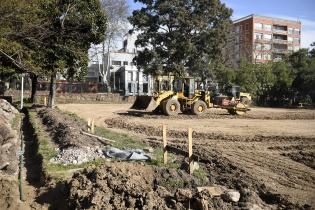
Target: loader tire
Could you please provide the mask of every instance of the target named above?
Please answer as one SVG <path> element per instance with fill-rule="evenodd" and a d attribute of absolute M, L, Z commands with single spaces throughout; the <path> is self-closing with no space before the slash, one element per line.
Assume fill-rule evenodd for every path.
<path fill-rule="evenodd" d="M 180 104 L 177 100 L 173 99 L 170 99 L 166 101 L 165 106 L 163 103 L 163 109 L 164 113 L 168 116 L 173 116 L 177 115 L 180 111 Z"/>
<path fill-rule="evenodd" d="M 205 102 L 200 100 L 196 101 L 193 105 L 192 110 L 193 114 L 198 115 L 202 115 L 206 112 L 207 108 L 207 106 Z"/>
<path fill-rule="evenodd" d="M 236 115 L 236 111 L 233 109 L 228 109 L 228 113 L 232 115 Z"/>

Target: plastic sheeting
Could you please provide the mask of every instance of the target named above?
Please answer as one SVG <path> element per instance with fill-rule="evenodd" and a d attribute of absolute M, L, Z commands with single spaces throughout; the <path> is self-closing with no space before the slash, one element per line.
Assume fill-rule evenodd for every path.
<path fill-rule="evenodd" d="M 106 156 L 111 158 L 115 158 L 125 160 L 151 160 L 151 157 L 144 152 L 143 150 L 139 149 L 121 150 L 117 148 L 111 147 L 110 149 L 106 151 Z"/>

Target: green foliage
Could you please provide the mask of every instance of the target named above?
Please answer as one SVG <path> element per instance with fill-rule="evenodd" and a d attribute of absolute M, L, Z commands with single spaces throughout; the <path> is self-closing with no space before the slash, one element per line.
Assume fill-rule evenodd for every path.
<path fill-rule="evenodd" d="M 287 105 L 291 103 L 297 103 L 306 101 L 310 103 L 315 100 L 315 58 L 313 54 L 313 50 L 302 49 L 293 53 L 282 61 L 277 62 L 259 63 L 252 63 L 242 60 L 241 60 L 239 68 L 233 69 L 219 64 L 216 74 L 216 79 L 222 88 L 225 84 L 234 83 L 240 85 L 242 91 L 251 93 L 257 103 L 257 104 L 268 105 L 266 104 L 278 106 Z"/>
<path fill-rule="evenodd" d="M 217 60 L 221 59 L 222 51 L 229 31 L 231 11 L 223 4 L 219 0 L 205 1 L 207 0 L 197 1 L 182 0 L 164 1 L 138 0 L 145 6 L 133 12 L 133 16 L 129 19 L 135 29 L 141 31 L 136 42 L 136 46 L 144 48 L 135 59 L 138 67 L 143 68 L 145 72 L 155 75 L 172 73 L 178 77 L 186 76 L 187 73 L 204 78 L 208 77 L 208 65 L 215 62 Z"/>

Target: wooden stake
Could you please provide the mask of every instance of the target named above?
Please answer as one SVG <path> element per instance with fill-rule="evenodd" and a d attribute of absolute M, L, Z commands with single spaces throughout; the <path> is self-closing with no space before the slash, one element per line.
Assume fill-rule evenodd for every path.
<path fill-rule="evenodd" d="M 163 154 L 164 164 L 167 164 L 167 144 L 166 131 L 166 127 L 167 126 L 163 125 Z"/>
<path fill-rule="evenodd" d="M 189 173 L 192 174 L 193 172 L 193 162 L 192 153 L 193 155 L 192 148 L 192 128 L 188 128 L 188 147 L 189 163 Z"/>
<path fill-rule="evenodd" d="M 91 130 L 91 120 L 92 119 L 88 118 L 88 127 L 87 125 L 88 129 L 88 132 L 92 131 Z"/>
<path fill-rule="evenodd" d="M 91 132 L 93 135 L 95 131 L 94 118 L 92 118 L 91 125 Z"/>
<path fill-rule="evenodd" d="M 44 106 L 47 106 L 47 99 L 48 98 L 44 97 Z"/>

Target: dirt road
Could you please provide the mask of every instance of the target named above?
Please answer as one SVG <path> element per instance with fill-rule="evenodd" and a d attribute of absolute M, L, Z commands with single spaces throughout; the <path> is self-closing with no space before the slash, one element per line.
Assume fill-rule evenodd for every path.
<path fill-rule="evenodd" d="M 180 115 L 176 117 L 168 117 L 160 115 L 154 115 L 141 112 L 127 111 L 130 105 L 102 104 L 83 105 L 77 104 L 65 104 L 59 106 L 60 109 L 73 112 L 84 118 L 95 118 L 98 125 L 102 125 L 135 135 L 139 135 L 148 141 L 161 141 L 160 133 L 161 125 L 166 124 L 169 130 L 172 145 L 186 149 L 186 142 L 185 135 L 188 127 L 192 127 L 194 131 L 194 153 L 200 156 L 209 171 L 209 176 L 217 183 L 236 188 L 249 188 L 255 191 L 267 204 L 276 204 L 298 208 L 310 206 L 315 209 L 315 110 L 289 109 L 254 108 L 244 117 L 238 117 L 227 115 L 225 110 L 213 110 L 203 117 L 198 117 L 191 115 Z"/>

